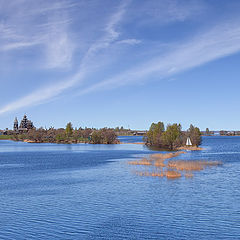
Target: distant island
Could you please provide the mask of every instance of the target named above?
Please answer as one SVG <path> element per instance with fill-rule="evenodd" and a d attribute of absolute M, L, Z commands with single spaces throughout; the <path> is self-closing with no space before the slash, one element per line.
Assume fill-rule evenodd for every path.
<path fill-rule="evenodd" d="M 122 128 L 124 127 L 109 128 L 105 127 L 100 129 L 92 128 L 76 128 L 74 129 L 71 122 L 67 123 L 66 127 L 57 129 L 51 127 L 47 129 L 42 127 L 38 128 L 34 126 L 33 122 L 28 119 L 25 114 L 19 125 L 16 117 L 13 124 L 13 130 L 6 130 L 0 134 L 0 139 L 7 139 L 17 141 L 22 141 L 32 143 L 61 143 L 65 144 L 78 143 L 101 144 L 119 144 L 118 136 L 142 135 L 145 145 L 158 148 L 172 150 L 178 150 L 186 148 L 187 140 L 189 138 L 188 149 L 194 150 L 198 150 L 198 147 L 201 143 L 201 134 L 200 129 L 191 125 L 187 131 L 182 131 L 181 124 L 168 124 L 165 130 L 164 122 L 152 123 L 148 131 L 139 131 Z"/>
<path fill-rule="evenodd" d="M 9 132 L 9 134 L 0 136 L 0 138 L 4 139 L 8 139 L 16 141 L 22 141 L 32 143 L 65 143 L 69 144 L 74 143 L 82 143 L 105 144 L 114 144 L 118 143 L 117 136 L 114 130 L 106 128 L 98 129 L 87 128 L 83 129 L 81 128 L 77 129 L 73 129 L 72 125 L 69 121 L 65 128 L 56 129 L 52 127 L 48 129 L 40 128 L 37 129 L 35 128 L 20 132 Z"/>
<path fill-rule="evenodd" d="M 28 119 L 26 115 L 24 115 L 19 125 L 18 120 L 16 117 L 13 124 L 13 130 L 0 130 L 0 140 L 7 140 L 22 141 L 32 143 L 64 143 L 68 144 L 75 143 L 80 143 L 103 144 L 118 144 L 119 142 L 116 136 L 145 135 L 147 131 L 141 131 L 126 129 L 122 127 L 110 128 L 105 127 L 100 129 L 92 128 L 76 128 L 74 129 L 71 122 L 68 123 L 65 128 L 54 129 L 56 128 L 52 127 L 47 129 L 42 127 L 38 128 L 35 127 L 32 121 Z"/>
<path fill-rule="evenodd" d="M 13 123 L 13 130 L 0 130 L 0 140 L 8 140 L 21 141 L 33 143 L 67 143 L 65 144 L 78 143 L 103 144 L 119 144 L 118 136 L 131 136 L 138 135 L 143 136 L 143 144 L 160 149 L 175 150 L 182 150 L 186 149 L 195 150 L 200 150 L 199 146 L 202 140 L 202 136 L 213 136 L 211 135 L 229 136 L 240 135 L 240 131 L 210 131 L 207 127 L 206 130 L 201 132 L 199 128 L 191 125 L 187 131 L 182 131 L 181 124 L 169 124 L 165 127 L 163 122 L 152 123 L 148 131 L 142 130 L 136 130 L 126 129 L 122 127 L 110 128 L 107 127 L 99 129 L 86 127 L 82 128 L 74 129 L 71 122 L 68 123 L 65 128 L 55 129 L 53 126 L 47 129 L 42 127 L 36 128 L 31 120 L 30 121 L 25 114 L 19 124 L 16 117 Z M 186 146 L 186 145 L 188 137 L 192 145 Z"/>
<path fill-rule="evenodd" d="M 163 149 L 174 150 L 182 150 L 186 149 L 195 150 L 199 150 L 201 149 L 197 147 L 201 144 L 202 140 L 200 128 L 196 127 L 195 127 L 191 124 L 188 130 L 186 131 L 182 131 L 182 129 L 181 124 L 173 123 L 175 124 L 168 124 L 166 128 L 166 130 L 163 122 L 159 122 L 157 123 L 152 123 L 149 129 L 149 130 L 144 138 L 144 141 L 146 145 Z"/>
<path fill-rule="evenodd" d="M 208 129 L 210 128 L 206 128 L 206 130 L 201 133 L 205 136 L 240 136 L 240 131 L 232 130 L 229 131 L 229 130 L 212 131 L 211 131 Z"/>
<path fill-rule="evenodd" d="M 37 129 L 33 124 L 33 122 L 29 120 L 25 114 L 19 125 L 18 126 L 18 121 L 16 117 L 13 125 L 13 130 L 6 130 L 0 137 L 0 139 L 8 139 L 16 141 L 22 141 L 32 143 L 69 143 L 67 144 L 76 143 L 82 143 L 105 144 L 115 144 L 119 142 L 117 138 L 117 134 L 113 129 L 107 128 L 98 129 L 88 128 L 84 128 L 74 129 L 71 122 L 67 123 L 66 128 L 62 128 L 56 129 L 52 127 L 45 129 L 41 127 Z"/>

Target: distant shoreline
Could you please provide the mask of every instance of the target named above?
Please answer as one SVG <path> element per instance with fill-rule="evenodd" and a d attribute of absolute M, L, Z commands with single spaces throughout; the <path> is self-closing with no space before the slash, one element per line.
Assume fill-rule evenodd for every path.
<path fill-rule="evenodd" d="M 84 141 L 73 141 L 69 140 L 68 142 L 68 140 L 59 142 L 41 141 L 37 141 L 36 139 L 36 141 L 28 139 L 18 140 L 12 139 L 11 137 L 9 138 L 1 138 L 1 135 L 0 137 L 0 141 L 2 140 L 18 142 L 31 143 L 45 143 L 62 144 L 92 144 L 94 145 L 95 143 Z M 113 144 L 122 144 L 118 141 L 114 142 L 116 143 L 110 143 Z M 100 144 L 109 145 L 111 144 L 105 143 L 98 143 Z"/>
<path fill-rule="evenodd" d="M 62 144 L 93 144 L 95 143 L 87 142 L 83 142 L 85 141 L 79 142 L 70 142 L 72 141 L 66 142 L 43 142 L 35 141 L 27 139 L 21 140 L 16 141 L 16 140 L 9 138 L 5 138 L 7 139 L 0 139 L 1 140 L 8 140 L 16 142 L 33 143 L 45 143 Z M 196 151 L 200 151 L 205 149 L 201 147 L 192 146 L 194 147 L 179 147 L 175 149 L 171 150 L 174 151 L 180 151 L 185 150 Z M 119 142 L 121 141 L 114 143 L 111 144 L 128 144 L 133 145 L 131 144 L 140 145 L 144 145 L 148 146 L 143 142 Z M 106 145 L 112 145 L 110 144 L 104 143 L 100 143 Z M 161 149 L 161 151 L 166 151 L 163 149 Z"/>

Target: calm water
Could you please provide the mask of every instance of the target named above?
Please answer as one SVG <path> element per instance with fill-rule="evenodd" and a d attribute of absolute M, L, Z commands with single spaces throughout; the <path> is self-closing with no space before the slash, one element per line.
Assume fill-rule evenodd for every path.
<path fill-rule="evenodd" d="M 204 137 L 203 142 L 204 151 L 198 152 L 190 152 L 178 158 L 195 159 L 219 160 L 223 162 L 223 166 L 209 169 L 195 174 L 194 178 L 190 179 L 184 178 L 173 180 L 137 176 L 133 173 L 134 167 L 127 164 L 128 161 L 153 152 L 141 145 L 128 144 L 114 145 L 88 145 L 82 144 L 70 145 L 18 143 L 9 141 L 0 141 L 0 239 L 240 239 L 240 137 Z M 136 137 L 129 138 L 121 137 L 123 142 L 139 142 L 142 138 Z"/>

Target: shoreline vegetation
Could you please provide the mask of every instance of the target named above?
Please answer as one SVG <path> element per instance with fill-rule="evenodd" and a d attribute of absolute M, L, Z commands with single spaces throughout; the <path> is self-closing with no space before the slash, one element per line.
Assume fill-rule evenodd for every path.
<path fill-rule="evenodd" d="M 181 124 L 173 123 L 175 124 L 168 124 L 166 128 L 165 127 L 163 122 L 159 122 L 157 123 L 152 123 L 149 129 L 149 130 L 144 138 L 144 141 L 147 146 L 154 147 L 162 149 L 167 149 L 172 151 L 175 150 L 200 150 L 199 145 L 201 144 L 202 140 L 201 133 L 199 128 L 194 126 L 193 127 L 192 123 L 187 131 L 182 131 L 182 129 Z M 185 146 L 188 138 L 190 139 L 191 143 L 189 146 Z"/>
<path fill-rule="evenodd" d="M 66 128 L 62 128 L 56 129 L 53 126 L 48 129 L 42 127 L 38 128 L 34 128 L 22 131 L 23 130 L 17 131 L 11 130 L 5 129 L 7 130 L 0 130 L 0 140 L 7 140 L 20 141 L 30 143 L 51 143 L 74 144 L 78 143 L 99 144 L 120 144 L 120 141 L 116 138 L 119 136 L 134 136 L 139 134 L 142 135 L 147 131 L 141 131 L 126 129 L 122 127 L 110 128 L 105 127 L 100 129 L 92 128 L 81 128 L 77 129 L 77 128 L 73 129 L 72 123 L 70 121 L 66 126 Z"/>
<path fill-rule="evenodd" d="M 173 123 L 175 124 L 168 124 L 166 129 L 163 122 L 159 122 L 157 123 L 152 123 L 149 130 L 144 138 L 144 142 L 147 146 L 155 148 L 164 149 L 176 152 L 161 153 L 151 154 L 148 158 L 144 158 L 140 160 L 127 162 L 131 165 L 141 166 L 145 168 L 144 171 L 135 171 L 136 175 L 145 176 L 159 177 L 161 178 L 165 177 L 168 179 L 175 179 L 184 176 L 187 178 L 191 178 L 194 176 L 193 172 L 197 171 L 201 171 L 208 167 L 217 166 L 221 164 L 220 162 L 213 162 L 198 160 L 172 160 L 172 158 L 175 158 L 182 154 L 186 154 L 186 150 L 195 151 L 199 150 L 203 150 L 203 148 L 199 147 L 202 141 L 201 133 L 199 128 L 191 125 L 187 131 L 182 131 L 181 124 Z"/>
<path fill-rule="evenodd" d="M 66 128 L 55 129 L 53 128 L 46 129 L 42 128 L 36 129 L 31 129 L 27 131 L 19 133 L 14 133 L 8 137 L 9 140 L 20 141 L 31 143 L 60 143 L 65 144 L 80 143 L 103 144 L 118 144 L 119 140 L 117 139 L 117 135 L 113 129 L 105 128 L 100 129 L 86 128 L 73 129 L 71 122 L 66 125 Z"/>
<path fill-rule="evenodd" d="M 20 141 L 28 143 L 63 143 L 61 142 L 46 142 L 42 141 L 42 142 L 34 140 L 27 139 L 21 140 L 20 139 L 16 140 L 12 135 L 0 135 L 0 140 L 5 140 Z M 204 148 L 200 147 L 190 147 L 184 146 L 186 147 L 180 147 L 176 149 L 180 151 L 182 150 L 197 151 L 204 150 Z M 145 145 L 145 143 L 143 142 L 122 142 L 118 140 L 115 144 L 132 144 L 141 145 Z M 84 141 L 79 140 L 76 142 L 75 141 L 71 142 L 63 142 L 66 143 L 70 143 L 68 144 L 74 143 L 89 143 L 87 139 L 83 140 Z M 131 134 L 130 136 L 132 136 Z"/>
<path fill-rule="evenodd" d="M 163 153 L 151 154 L 149 157 L 134 161 L 129 161 L 128 164 L 133 165 L 140 167 L 144 167 L 144 170 L 141 169 L 141 171 L 137 170 L 135 172 L 136 175 L 143 176 L 147 176 L 163 178 L 172 179 L 181 178 L 183 175 L 186 178 L 191 178 L 194 176 L 194 172 L 201 171 L 205 169 L 210 167 L 214 167 L 222 165 L 222 163 L 218 161 L 191 160 L 171 160 L 176 157 L 187 152 L 183 151 L 177 151 L 179 152 Z"/>
<path fill-rule="evenodd" d="M 182 146 L 184 147 L 178 147 L 177 150 L 181 151 L 182 150 L 195 151 L 199 151 L 204 150 L 204 148 L 197 146 L 199 147 L 195 146 L 184 146 L 186 147 Z"/>
<path fill-rule="evenodd" d="M 0 139 L 12 140 L 17 141 L 21 141 L 29 143 L 58 143 L 67 144 L 78 143 L 101 144 L 132 144 L 134 143 L 122 143 L 118 140 L 117 136 L 125 136 L 129 133 L 133 133 L 133 130 L 121 128 L 103 128 L 99 129 L 91 128 L 85 128 L 73 129 L 72 122 L 67 123 L 65 130 L 64 128 L 56 129 L 52 127 L 48 129 L 40 128 L 34 128 L 24 131 L 8 131 L 9 135 L 0 135 Z M 168 124 L 165 131 L 164 122 L 159 122 L 157 123 L 152 123 L 149 129 L 143 137 L 144 142 L 138 142 L 133 144 L 146 144 L 145 145 L 153 148 L 171 150 L 169 151 L 178 150 L 202 150 L 198 147 L 201 143 L 201 133 L 199 129 L 190 124 L 190 128 L 185 132 L 181 130 L 181 124 Z M 192 145 L 186 147 L 186 140 L 190 137 Z"/>

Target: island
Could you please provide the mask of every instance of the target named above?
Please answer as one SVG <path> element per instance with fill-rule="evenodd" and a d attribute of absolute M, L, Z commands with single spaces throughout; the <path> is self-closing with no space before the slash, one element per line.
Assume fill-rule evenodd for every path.
<path fill-rule="evenodd" d="M 201 143 L 201 133 L 198 127 L 191 125 L 187 131 L 182 131 L 181 124 L 176 123 L 167 125 L 166 130 L 163 122 L 152 123 L 148 131 L 135 131 L 121 127 L 111 128 L 106 127 L 98 129 L 85 127 L 86 128 L 73 128 L 72 122 L 68 122 L 65 128 L 60 128 L 56 129 L 53 127 L 48 128 L 39 127 L 41 128 L 36 128 L 31 120 L 29 120 L 25 113 L 19 125 L 16 117 L 13 124 L 13 130 L 8 130 L 8 129 L 0 134 L 0 139 L 7 139 L 17 141 L 22 141 L 30 143 L 67 143 L 65 144 L 78 143 L 103 144 L 119 144 L 118 136 L 129 135 L 143 135 L 143 143 L 135 143 L 138 144 L 144 144 L 150 147 L 154 147 L 158 149 L 172 150 L 202 150 L 198 147 Z"/>
<path fill-rule="evenodd" d="M 147 146 L 153 147 L 161 149 L 176 150 L 202 150 L 199 147 L 202 141 L 201 132 L 199 128 L 194 126 L 193 127 L 192 123 L 187 131 L 182 131 L 182 127 L 181 124 L 176 123 L 172 124 L 168 124 L 166 128 L 165 127 L 163 122 L 160 122 L 156 123 L 152 123 L 149 129 L 149 130 L 144 138 L 144 141 Z"/>

